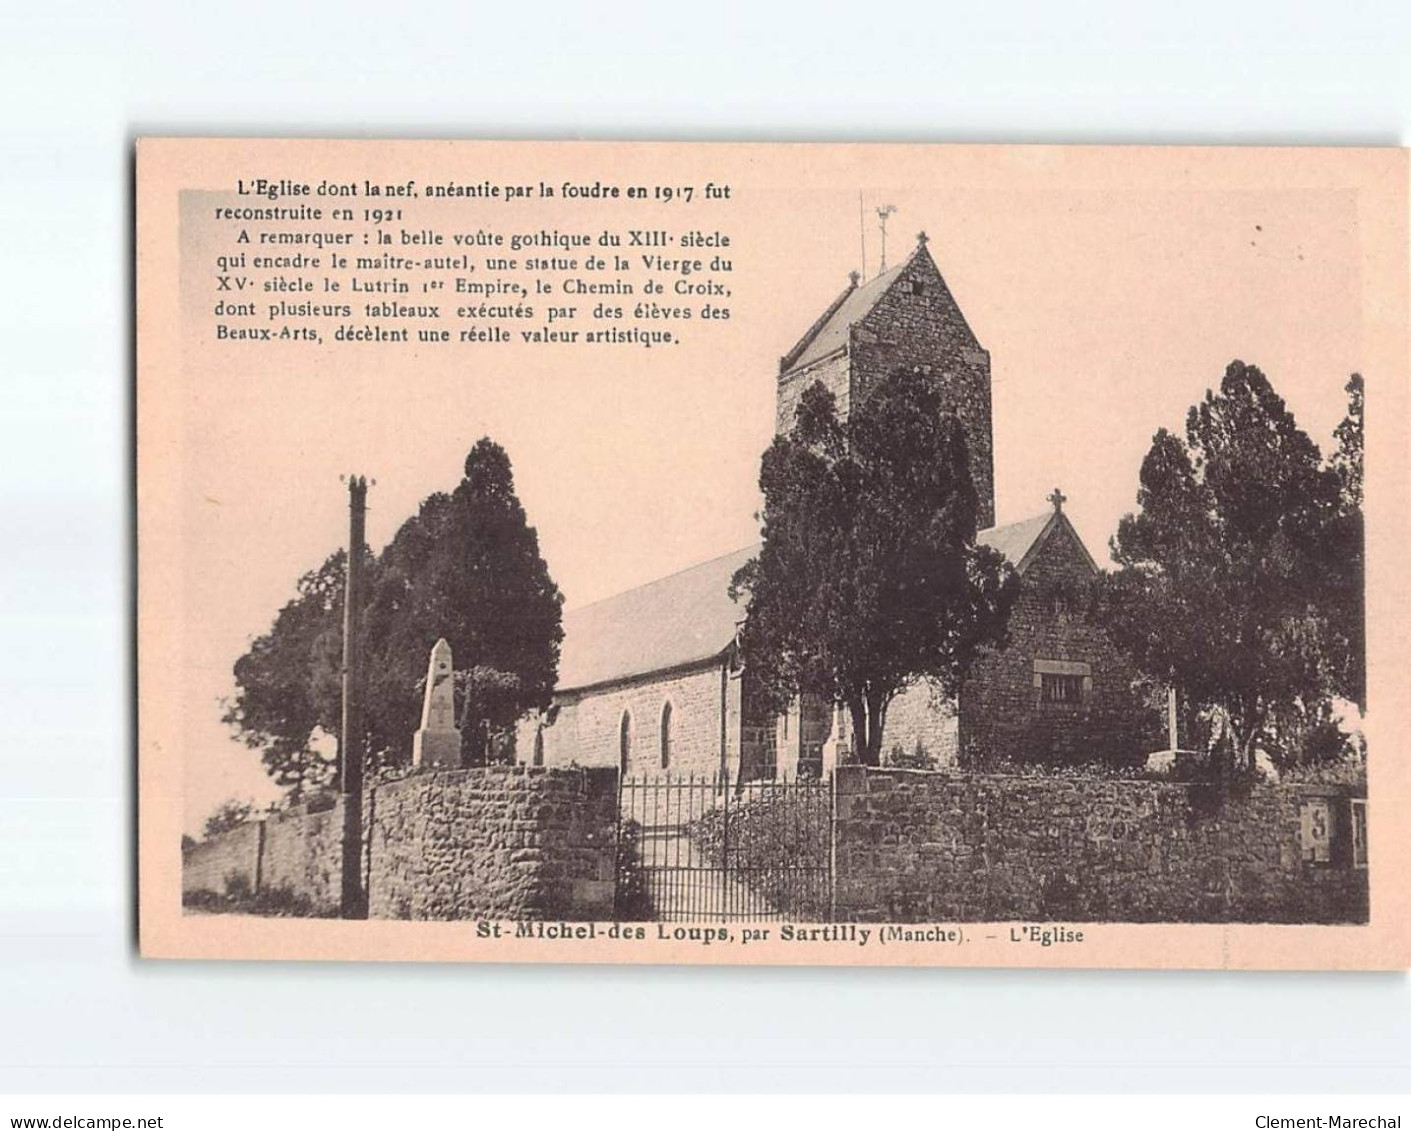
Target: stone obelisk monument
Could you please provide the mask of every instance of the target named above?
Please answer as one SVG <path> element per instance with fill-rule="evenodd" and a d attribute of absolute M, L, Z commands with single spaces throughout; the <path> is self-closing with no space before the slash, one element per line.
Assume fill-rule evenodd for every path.
<path fill-rule="evenodd" d="M 431 649 L 420 726 L 413 739 L 413 765 L 454 768 L 461 767 L 461 735 L 455 725 L 452 650 L 443 637 Z"/>

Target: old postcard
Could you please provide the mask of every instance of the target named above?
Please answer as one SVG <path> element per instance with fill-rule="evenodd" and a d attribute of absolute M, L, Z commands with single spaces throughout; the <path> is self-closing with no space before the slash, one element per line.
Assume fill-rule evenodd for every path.
<path fill-rule="evenodd" d="M 589 962 L 1393 969 L 1411 964 L 1411 757 L 1407 753 L 1408 355 L 1407 155 L 1404 150 L 142 139 L 137 148 L 140 950 L 153 957 Z"/>

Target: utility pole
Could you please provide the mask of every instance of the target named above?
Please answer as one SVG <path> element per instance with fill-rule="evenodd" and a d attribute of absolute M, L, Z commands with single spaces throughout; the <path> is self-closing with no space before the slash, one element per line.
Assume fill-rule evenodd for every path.
<path fill-rule="evenodd" d="M 367 481 L 364 476 L 352 475 L 347 478 L 349 493 L 349 531 L 344 598 L 342 696 L 339 750 L 340 760 L 340 792 L 343 809 L 341 914 L 344 919 L 362 919 L 367 917 L 367 903 L 362 874 L 362 804 L 365 754 L 362 721 L 358 630 L 363 599 L 362 583 Z"/>

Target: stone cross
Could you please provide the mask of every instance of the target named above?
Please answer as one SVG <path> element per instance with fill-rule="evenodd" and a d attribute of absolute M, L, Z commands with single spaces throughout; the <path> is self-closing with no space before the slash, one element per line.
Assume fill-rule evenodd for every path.
<path fill-rule="evenodd" d="M 455 724 L 452 650 L 444 638 L 438 640 L 430 654 L 420 727 L 415 733 L 413 744 L 413 765 L 459 768 L 461 764 L 461 735 Z"/>
<path fill-rule="evenodd" d="M 1061 512 L 1063 505 L 1067 500 L 1067 496 L 1062 493 L 1060 489 L 1056 487 L 1053 493 L 1046 497 L 1056 512 Z"/>

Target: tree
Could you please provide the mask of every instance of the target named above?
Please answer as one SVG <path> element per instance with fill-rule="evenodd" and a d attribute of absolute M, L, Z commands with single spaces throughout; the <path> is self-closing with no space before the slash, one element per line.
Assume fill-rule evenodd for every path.
<path fill-rule="evenodd" d="M 1260 370 L 1236 360 L 1227 367 L 1218 393 L 1211 391 L 1188 413 L 1184 440 L 1164 429 L 1157 432 L 1141 467 L 1137 513 L 1124 516 L 1111 546 L 1120 571 L 1108 577 L 1099 600 L 1099 614 L 1114 638 L 1147 673 L 1174 684 L 1201 709 L 1217 708 L 1228 729 L 1230 762 L 1237 767 L 1251 767 L 1254 749 L 1281 711 L 1309 709 L 1327 697 L 1329 632 L 1327 577 L 1336 555 L 1327 535 L 1339 511 L 1339 480 Z"/>
<path fill-rule="evenodd" d="M 335 765 L 316 748 L 318 730 L 337 735 L 341 678 L 342 601 L 346 554 L 340 549 L 296 582 L 297 596 L 280 610 L 270 630 L 256 639 L 233 667 L 237 691 L 223 717 L 247 746 L 260 752 L 266 770 L 277 784 L 291 790 L 294 799 L 328 784 Z"/>
<path fill-rule="evenodd" d="M 203 829 L 203 838 L 209 839 L 241 826 L 253 819 L 256 811 L 252 802 L 231 799 L 224 802 L 206 819 Z"/>
<path fill-rule="evenodd" d="M 556 679 L 560 644 L 562 598 L 539 551 L 537 535 L 516 495 L 509 458 L 500 446 L 487 438 L 478 441 L 465 460 L 464 477 L 452 493 L 431 495 L 384 550 L 370 617 L 369 670 L 377 672 L 367 698 L 373 750 L 392 752 L 394 762 L 409 758 L 430 648 L 443 636 L 450 645 L 456 670 L 460 725 L 468 760 L 486 760 L 490 735 L 507 730 L 526 710 L 547 708 Z"/>
<path fill-rule="evenodd" d="M 792 432 L 777 437 L 762 459 L 760 485 L 764 495 L 762 550 L 733 578 L 732 593 L 748 592 L 747 615 L 740 639 L 742 655 L 766 705 L 778 709 L 794 695 L 806 692 L 844 705 L 851 716 L 857 758 L 867 765 L 879 765 L 887 708 L 897 693 L 916 679 L 926 679 L 945 694 L 955 695 L 980 646 L 1000 640 L 1018 585 L 1012 570 L 997 552 L 976 544 L 978 506 L 962 429 L 929 377 L 901 370 L 885 379 L 844 424 L 838 421 L 834 397 L 818 382 L 803 393 Z"/>
<path fill-rule="evenodd" d="M 1334 434 L 1339 445 L 1330 462 L 1339 486 L 1339 505 L 1329 536 L 1332 566 L 1328 573 L 1330 622 L 1333 641 L 1333 691 L 1356 704 L 1362 713 L 1366 708 L 1365 611 L 1365 531 L 1363 515 L 1363 421 L 1364 389 L 1361 374 L 1353 374 L 1344 388 L 1348 396 L 1348 412 Z"/>
<path fill-rule="evenodd" d="M 561 597 L 538 550 L 537 536 L 515 494 L 509 459 L 489 438 L 477 442 L 465 461 L 465 477 L 451 493 L 432 493 L 377 557 L 365 550 L 366 603 L 359 626 L 365 676 L 362 745 L 372 765 L 407 763 L 418 722 L 428 655 L 442 635 L 452 645 L 466 754 L 483 761 L 489 735 L 508 727 L 524 710 L 547 705 L 556 677 L 561 630 Z M 334 765 L 317 752 L 319 733 L 337 737 L 340 726 L 344 552 L 338 551 L 298 583 L 298 596 L 281 610 L 272 626 L 235 665 L 237 692 L 224 718 L 248 745 L 261 751 L 267 771 L 295 794 L 328 783 Z"/>

